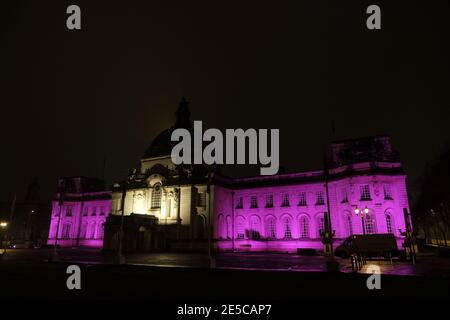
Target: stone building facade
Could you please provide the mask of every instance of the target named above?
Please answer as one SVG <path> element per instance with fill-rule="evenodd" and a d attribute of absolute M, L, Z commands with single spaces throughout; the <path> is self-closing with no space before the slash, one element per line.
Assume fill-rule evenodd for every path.
<path fill-rule="evenodd" d="M 105 250 L 117 250 L 120 234 L 123 229 L 123 250 L 129 252 L 205 250 L 209 248 L 225 251 L 294 251 L 300 248 L 322 248 L 321 234 L 324 229 L 324 213 L 329 210 L 332 232 L 337 243 L 352 234 L 371 233 L 393 233 L 401 243 L 401 231 L 405 230 L 404 211 L 409 212 L 406 178 L 398 154 L 393 148 L 389 136 L 385 135 L 332 142 L 330 155 L 326 162 L 327 169 L 243 178 L 230 178 L 222 175 L 217 168 L 200 165 L 176 166 L 171 161 L 172 140 L 170 135 L 177 127 L 192 130 L 189 111 L 186 101 L 182 101 L 176 113 L 176 121 L 174 125 L 157 136 L 149 146 L 136 169 L 132 169 L 126 181 L 114 183 L 111 191 L 106 191 L 100 181 L 81 177 L 61 179 L 59 183 L 59 191 L 54 201 L 48 244 L 54 244 L 58 228 L 58 244 L 66 246 L 90 246 L 101 247 Z"/>
<path fill-rule="evenodd" d="M 328 198 L 332 229 L 337 242 L 352 234 L 365 233 L 393 233 L 400 240 L 400 231 L 405 229 L 404 209 L 409 212 L 406 179 L 398 154 L 392 147 L 390 137 L 386 135 L 332 142 L 330 156 L 327 160 L 328 189 L 325 185 L 325 170 L 320 170 L 244 178 L 230 178 L 223 176 L 217 168 L 201 166 L 174 166 L 170 156 L 173 144 L 170 140 L 171 132 L 178 127 L 190 129 L 190 115 L 186 102 L 182 102 L 176 114 L 177 118 L 175 125 L 158 135 L 145 152 L 138 169 L 132 170 L 127 181 L 115 184 L 112 192 L 111 223 L 107 223 L 105 248 L 112 250 L 117 247 L 120 220 L 112 218 L 122 214 L 122 200 L 124 207 L 124 247 L 134 251 L 144 247 L 144 251 L 161 250 L 199 250 L 211 244 L 206 239 L 212 238 L 212 244 L 217 250 L 294 251 L 298 248 L 322 248 L 321 233 L 324 228 L 324 212 L 328 211 L 327 200 Z"/>
<path fill-rule="evenodd" d="M 95 178 L 81 177 L 68 177 L 58 179 L 57 192 L 52 202 L 52 212 L 48 237 L 47 244 L 51 245 L 56 244 L 63 247 L 76 247 L 80 246 L 102 248 L 104 235 L 104 224 L 111 211 L 111 192 L 105 189 L 105 183 L 101 180 Z"/>
<path fill-rule="evenodd" d="M 324 212 L 328 211 L 327 198 L 329 202 L 331 225 L 336 241 L 341 240 L 353 234 L 372 233 L 393 233 L 401 244 L 400 231 L 405 231 L 404 209 L 409 213 L 409 205 L 406 184 L 406 177 L 402 170 L 398 157 L 391 149 L 389 136 L 380 136 L 333 143 L 332 148 L 334 152 L 331 159 L 328 181 L 328 197 L 325 182 L 324 170 L 284 174 L 274 176 L 233 179 L 227 179 L 223 186 L 216 187 L 215 220 L 215 236 L 218 241 L 218 247 L 223 249 L 246 250 L 294 251 L 298 248 L 321 248 L 321 233 L 324 229 Z M 365 152 L 373 152 L 370 158 L 355 156 L 354 151 L 361 143 L 369 147 Z M 347 152 L 353 153 L 350 157 L 341 158 Z M 384 149 L 387 153 L 381 154 Z"/>

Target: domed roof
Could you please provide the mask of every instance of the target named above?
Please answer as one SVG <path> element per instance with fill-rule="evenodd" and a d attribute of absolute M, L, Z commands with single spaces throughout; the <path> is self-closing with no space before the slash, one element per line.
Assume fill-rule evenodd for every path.
<path fill-rule="evenodd" d="M 144 158 L 149 158 L 170 155 L 171 151 L 175 144 L 176 143 L 171 141 L 171 134 L 175 128 L 173 127 L 161 132 L 152 142 L 145 152 Z"/>
<path fill-rule="evenodd" d="M 154 157 L 167 156 L 171 154 L 172 149 L 178 142 L 171 141 L 171 136 L 173 131 L 178 128 L 185 128 L 191 131 L 192 130 L 190 122 L 190 113 L 187 100 L 183 97 L 176 112 L 176 122 L 174 126 L 163 131 L 159 134 L 156 137 L 145 151 L 144 158 L 150 158 Z"/>

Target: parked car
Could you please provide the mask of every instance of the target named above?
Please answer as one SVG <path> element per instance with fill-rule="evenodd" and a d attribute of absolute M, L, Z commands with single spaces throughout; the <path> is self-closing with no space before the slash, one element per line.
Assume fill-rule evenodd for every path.
<path fill-rule="evenodd" d="M 399 253 L 396 240 L 393 234 L 377 234 L 357 235 L 353 235 L 344 240 L 342 244 L 335 249 L 335 255 L 342 258 L 348 258 L 351 254 L 363 255 L 366 257 L 382 257 L 389 258 L 393 256 L 398 256 Z"/>

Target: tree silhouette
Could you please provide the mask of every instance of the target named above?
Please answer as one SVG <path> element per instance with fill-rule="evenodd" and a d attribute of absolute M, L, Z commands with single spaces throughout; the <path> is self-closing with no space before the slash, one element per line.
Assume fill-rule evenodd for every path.
<path fill-rule="evenodd" d="M 449 239 L 450 225 L 450 144 L 447 144 L 439 156 L 435 158 L 432 162 L 428 163 L 418 181 L 420 189 L 420 192 L 414 204 L 414 219 L 416 227 L 423 232 L 427 239 L 438 239 L 438 244 L 443 245 L 447 245 L 447 239 Z"/>

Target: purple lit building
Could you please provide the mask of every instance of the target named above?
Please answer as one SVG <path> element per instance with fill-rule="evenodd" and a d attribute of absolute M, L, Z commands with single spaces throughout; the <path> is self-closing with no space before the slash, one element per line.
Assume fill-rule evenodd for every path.
<path fill-rule="evenodd" d="M 293 251 L 299 248 L 313 248 L 320 249 L 322 246 L 320 233 L 324 228 L 324 213 L 327 209 L 323 170 L 237 179 L 224 179 L 223 185 L 215 187 L 215 236 L 218 240 L 217 245 L 219 249 L 283 251 Z M 397 153 L 393 150 L 388 135 L 335 142 L 332 145 L 328 186 L 331 223 L 337 242 L 353 234 L 393 233 L 401 244 L 399 229 L 405 231 L 404 208 L 409 212 L 409 207 L 404 173 L 401 166 Z"/>
<path fill-rule="evenodd" d="M 103 245 L 104 225 L 106 218 L 110 213 L 111 209 L 111 191 L 105 191 L 105 185 L 103 181 L 95 178 L 79 177 L 70 177 L 58 179 L 58 191 L 52 203 L 52 212 L 48 239 L 46 244 L 55 244 L 64 247 L 75 247 L 80 246 L 101 248 Z M 58 241 L 55 240 L 58 233 Z"/>
<path fill-rule="evenodd" d="M 322 248 L 320 233 L 324 228 L 324 213 L 327 209 L 323 170 L 234 179 L 223 176 L 216 170 L 202 166 L 176 167 L 171 161 L 170 156 L 173 144 L 170 140 L 171 132 L 178 127 L 191 128 L 190 115 L 187 104 L 184 100 L 176 112 L 176 124 L 156 137 L 144 154 L 139 167 L 132 172 L 126 184 L 124 207 L 124 250 L 144 252 L 162 250 L 205 250 L 208 245 L 208 236 L 212 235 L 214 247 L 219 250 L 260 251 L 294 251 L 298 248 Z M 401 243 L 399 229 L 405 230 L 404 209 L 409 213 L 409 207 L 404 173 L 398 155 L 392 148 L 389 136 L 383 135 L 358 139 L 334 142 L 331 146 L 329 164 L 329 201 L 332 229 L 335 233 L 336 243 L 350 235 L 363 233 L 362 213 L 364 213 L 364 229 L 366 233 L 393 233 Z M 111 216 L 106 219 L 104 249 L 115 250 L 118 245 L 124 186 L 123 182 L 114 184 L 111 197 Z"/>

